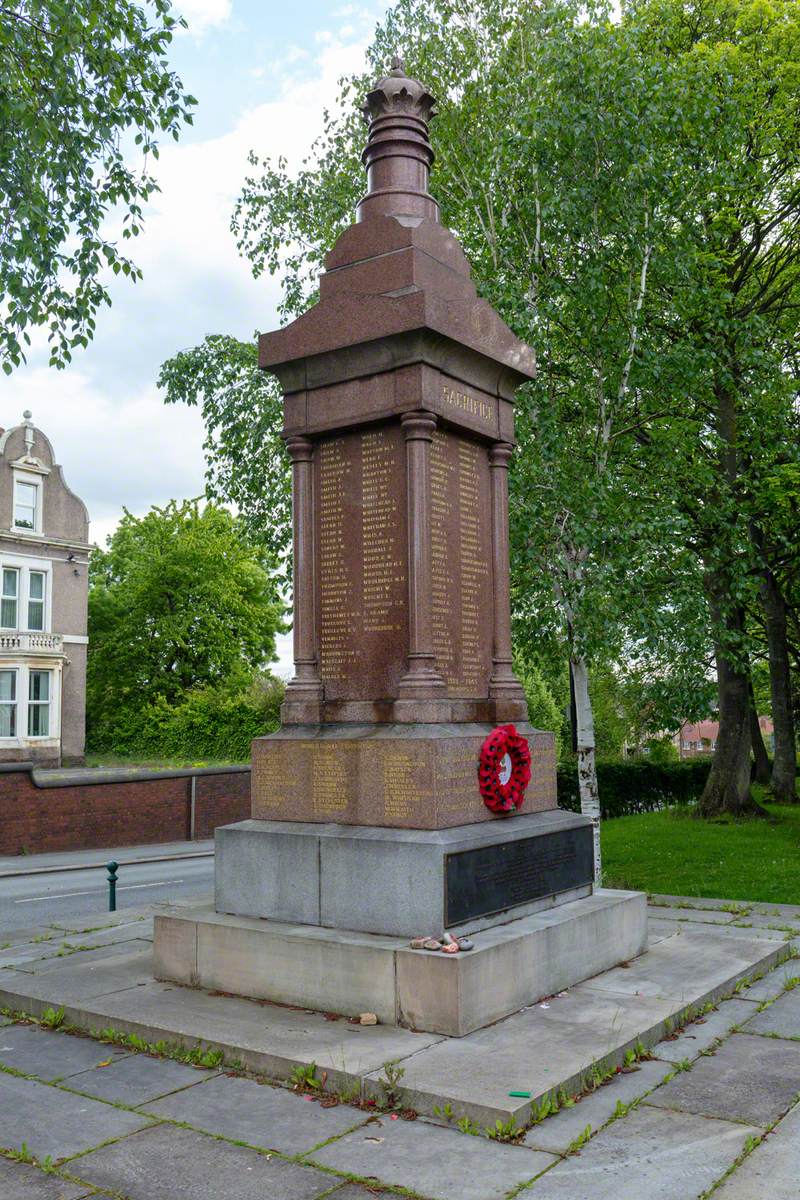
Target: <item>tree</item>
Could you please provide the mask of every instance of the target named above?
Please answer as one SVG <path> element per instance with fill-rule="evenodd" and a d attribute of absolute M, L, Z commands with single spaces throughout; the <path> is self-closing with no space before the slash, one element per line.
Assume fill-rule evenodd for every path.
<path fill-rule="evenodd" d="M 696 149 L 692 212 L 679 223 L 684 279 L 664 295 L 664 344 L 685 366 L 684 415 L 653 433 L 651 465 L 682 507 L 692 526 L 692 544 L 703 566 L 704 588 L 712 618 L 719 691 L 720 731 L 713 763 L 700 803 L 702 814 L 754 812 L 750 789 L 750 688 L 746 610 L 757 580 L 750 531 L 770 517 L 756 506 L 759 479 L 765 463 L 775 459 L 774 431 L 791 400 L 787 380 L 787 347 L 796 339 L 800 264 L 800 96 L 797 85 L 797 63 L 800 52 L 800 12 L 796 3 L 779 0 L 767 6 L 758 0 L 708 0 L 700 6 L 673 0 L 633 0 L 623 18 L 641 29 L 654 54 L 669 56 L 684 74 L 687 93 L 701 97 L 707 136 L 700 140 L 688 120 L 677 137 Z"/>
<path fill-rule="evenodd" d="M 641 0 L 614 22 L 609 8 L 563 0 L 398 0 L 375 35 L 365 76 L 347 81 L 338 107 L 299 173 L 254 158 L 232 225 L 255 273 L 280 273 L 284 283 L 283 316 L 294 317 L 312 300 L 322 257 L 349 220 L 363 183 L 359 158 L 364 135 L 352 101 L 397 50 L 440 98 L 433 189 L 470 259 L 479 290 L 536 352 L 538 378 L 519 394 L 517 453 L 511 479 L 512 590 L 515 624 L 526 658 L 540 637 L 567 642 L 576 688 L 582 806 L 596 818 L 598 813 L 591 694 L 592 663 L 623 661 L 669 667 L 668 689 L 686 714 L 706 691 L 705 664 L 712 646 L 717 658 L 722 735 L 703 809 L 743 812 L 750 806 L 746 606 L 757 586 L 748 525 L 758 517 L 754 486 L 765 461 L 762 440 L 793 328 L 791 309 L 796 214 L 793 69 L 797 13 L 785 2 L 768 9 L 750 0 L 712 0 L 699 7 L 676 0 Z M 769 52 L 758 58 L 761 32 Z"/>
<path fill-rule="evenodd" d="M 114 746 L 114 731 L 134 723 L 147 706 L 161 698 L 168 704 L 178 704 L 190 690 L 205 686 L 245 687 L 256 671 L 274 659 L 275 634 L 281 627 L 282 608 L 265 554 L 248 543 L 239 521 L 225 509 L 209 504 L 201 510 L 197 501 L 173 502 L 138 519 L 127 511 L 105 549 L 93 551 L 90 562 L 88 687 L 87 702 L 90 735 L 95 745 Z"/>
<path fill-rule="evenodd" d="M 257 368 L 257 341 L 244 342 L 230 336 L 210 334 L 199 347 L 179 353 L 162 365 L 157 384 L 165 393 L 165 402 L 200 407 L 205 426 L 206 492 L 210 500 L 235 505 L 250 539 L 262 543 L 280 567 L 285 580 L 292 578 L 289 562 L 291 543 L 291 476 L 279 433 L 282 422 L 281 392 L 275 378 Z"/>
<path fill-rule="evenodd" d="M 106 225 L 110 218 L 122 215 L 122 239 L 129 240 L 142 232 L 142 206 L 157 188 L 148 160 L 158 158 L 158 138 L 163 132 L 177 139 L 182 123 L 191 123 L 193 100 L 165 58 L 176 26 L 186 24 L 172 15 L 168 0 L 8 0 L 0 6 L 0 289 L 4 316 L 0 325 L 0 361 L 6 374 L 23 361 L 33 327 L 47 326 L 51 365 L 65 367 L 75 346 L 86 346 L 94 334 L 96 313 L 101 305 L 110 303 L 106 272 L 140 278 L 140 271 L 122 252 Z M 134 145 L 142 157 L 135 166 L 131 161 Z"/>

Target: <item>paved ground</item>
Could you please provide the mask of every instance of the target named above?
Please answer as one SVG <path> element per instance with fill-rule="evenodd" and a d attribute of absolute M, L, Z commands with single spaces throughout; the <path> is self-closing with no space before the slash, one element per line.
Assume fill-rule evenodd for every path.
<path fill-rule="evenodd" d="M 0 857 L 0 928 L 5 940 L 11 934 L 53 923 L 73 922 L 79 919 L 86 925 L 99 924 L 108 912 L 107 873 L 103 864 L 113 860 L 119 862 L 117 902 L 119 910 L 172 899 L 198 898 L 213 891 L 213 841 L 202 841 L 26 856 Z M 149 858 L 164 858 L 158 862 L 138 862 Z"/>
<path fill-rule="evenodd" d="M 240 1072 L 197 1066 L 18 1020 L 0 1026 L 0 1196 L 9 1200 L 76 1200 L 95 1195 L 136 1200 L 214 1200 L 231 1195 L 240 1200 L 366 1200 L 383 1189 L 438 1200 L 501 1200 L 521 1194 L 535 1200 L 693 1200 L 713 1194 L 716 1200 L 797 1200 L 800 1153 L 800 978 L 800 961 L 789 960 L 653 1047 L 653 1056 L 528 1128 L 519 1144 L 509 1144 L 459 1131 L 444 1119 L 423 1118 L 299 1094 Z M 746 912 L 665 902 L 651 910 L 654 949 L 679 945 L 688 932 L 714 949 L 727 945 L 732 962 L 757 935 L 766 947 L 800 934 L 800 909 L 754 905 Z M 93 933 L 99 949 L 67 955 L 67 963 L 92 962 L 83 955 L 114 954 L 149 935 L 147 912 L 131 913 L 112 929 Z M 8 973 L 21 973 L 63 949 L 64 933 L 48 941 L 16 940 L 6 952 Z M 655 975 L 629 967 L 631 1003 L 652 1003 Z M 561 999 L 568 1021 L 570 992 Z M 448 1044 L 466 1046 L 470 1039 L 451 1039 Z M 219 998 L 217 1005 L 249 1003 Z"/>

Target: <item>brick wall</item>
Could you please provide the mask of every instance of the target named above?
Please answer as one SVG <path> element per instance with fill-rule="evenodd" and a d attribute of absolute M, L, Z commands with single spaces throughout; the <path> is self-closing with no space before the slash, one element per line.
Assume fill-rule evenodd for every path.
<path fill-rule="evenodd" d="M 212 837 L 215 827 L 250 817 L 250 768 L 212 768 L 171 772 L 63 770 L 49 771 L 26 765 L 0 765 L 0 855 L 145 844 L 188 839 L 190 835 L 192 783 L 195 797 L 194 829 L 197 839 Z"/>

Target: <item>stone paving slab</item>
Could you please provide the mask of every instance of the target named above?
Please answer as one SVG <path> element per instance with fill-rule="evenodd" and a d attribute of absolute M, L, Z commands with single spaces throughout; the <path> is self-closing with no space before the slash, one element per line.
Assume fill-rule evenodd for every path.
<path fill-rule="evenodd" d="M 0 1143 L 4 1148 L 18 1150 L 24 1145 L 37 1158 L 51 1157 L 56 1160 L 73 1156 L 110 1139 L 123 1136 L 152 1124 L 151 1120 L 143 1115 L 114 1108 L 89 1098 L 82 1098 L 50 1085 L 4 1073 L 0 1077 Z"/>
<path fill-rule="evenodd" d="M 439 1036 L 388 1026 L 359 1026 L 345 1020 L 327 1021 L 322 1014 L 233 997 L 221 997 L 194 989 L 152 981 L 145 986 L 103 997 L 93 1024 L 112 1024 L 153 1040 L 166 1039 L 221 1047 L 231 1061 L 239 1059 L 250 1069 L 275 1079 L 289 1078 L 296 1064 L 313 1064 L 329 1073 L 330 1087 L 346 1090 L 354 1085 L 362 1074 L 379 1069 L 385 1062 L 408 1057 L 442 1040 Z"/>
<path fill-rule="evenodd" d="M 669 910 L 669 917 L 679 922 L 698 921 L 704 924 L 731 924 L 738 919 L 735 913 L 709 908 L 680 906 Z M 649 910 L 656 913 L 666 912 L 666 910 L 655 907 Z"/>
<path fill-rule="evenodd" d="M 760 1034 L 769 1033 L 776 1034 L 783 1038 L 800 1038 L 800 986 L 780 996 L 766 1009 L 759 1013 L 748 1023 L 747 1032 Z M 798 1091 L 800 1094 L 800 1081 L 798 1081 Z"/>
<path fill-rule="evenodd" d="M 386 1184 L 404 1187 L 436 1200 L 499 1200 L 513 1188 L 530 1180 L 557 1161 L 553 1156 L 518 1146 L 499 1144 L 421 1122 L 394 1121 L 382 1118 L 309 1155 L 309 1160 L 344 1172 L 377 1179 Z"/>
<path fill-rule="evenodd" d="M 715 909 L 724 911 L 734 906 L 742 911 L 755 909 L 755 902 L 749 901 L 734 901 L 723 898 L 712 898 L 663 894 L 651 894 L 649 898 L 651 908 L 655 910 L 664 907 L 707 909 Z"/>
<path fill-rule="evenodd" d="M 87 950 L 75 949 L 80 943 L 77 939 L 66 946 L 64 953 L 59 953 L 60 943 L 52 943 L 46 953 L 11 965 L 14 971 L 41 977 L 55 971 L 64 972 L 64 979 L 68 967 L 79 967 L 82 973 L 109 959 L 121 958 L 137 952 L 150 951 L 152 943 L 140 938 L 104 945 Z"/>
<path fill-rule="evenodd" d="M 729 938 L 734 939 L 741 938 L 746 940 L 758 938 L 775 942 L 789 942 L 796 935 L 768 927 L 751 928 L 734 924 L 727 924 L 723 926 L 716 925 L 712 926 L 707 923 L 696 920 L 682 920 L 672 917 L 650 919 L 657 930 L 665 934 L 668 930 L 673 933 L 690 933 L 701 935 L 713 928 L 715 933 L 723 934 Z"/>
<path fill-rule="evenodd" d="M 49 1031 L 34 1025 L 18 1024 L 6 1027 L 0 1033 L 0 1063 L 23 1073 L 33 1075 L 48 1081 L 65 1078 L 94 1067 L 101 1062 L 118 1059 L 124 1056 L 127 1052 L 115 1046 L 104 1044 L 89 1038 L 73 1036 L 66 1033 Z"/>
<path fill-rule="evenodd" d="M 200 1131 L 215 1133 L 260 1148 L 275 1150 L 290 1155 L 307 1152 L 329 1139 L 364 1123 L 370 1115 L 349 1104 L 326 1108 L 282 1088 L 259 1084 L 252 1080 L 221 1075 L 199 1086 L 180 1092 L 156 1103 L 146 1105 L 146 1111 L 159 1117 L 188 1124 Z"/>
<path fill-rule="evenodd" d="M 735 919 L 732 927 L 739 928 L 750 928 L 762 930 L 767 929 L 788 933 L 794 936 L 800 934 L 800 920 L 792 919 L 778 913 L 772 914 L 751 913 Z"/>
<path fill-rule="evenodd" d="M 800 963 L 790 960 L 767 973 L 764 977 L 738 993 L 740 998 L 760 1003 L 765 1000 L 771 1000 L 783 993 L 789 980 L 800 976 Z"/>
<path fill-rule="evenodd" d="M 0 1006 L 30 1012 L 37 1015 L 46 1007 L 62 1007 L 77 1010 L 83 1005 L 102 996 L 121 990 L 132 989 L 152 983 L 151 963 L 152 950 L 130 950 L 130 943 L 123 954 L 90 962 L 81 962 L 82 954 L 56 960 L 51 969 L 37 969 L 35 974 L 12 970 L 0 971 Z"/>
<path fill-rule="evenodd" d="M 690 1071 L 681 1073 L 646 1100 L 649 1105 L 768 1127 L 792 1105 L 800 1092 L 800 1043 L 772 1039 L 737 1033 L 731 1035 L 712 1056 L 698 1058 Z"/>
<path fill-rule="evenodd" d="M 595 1133 L 612 1118 L 619 1103 L 628 1104 L 644 1096 L 658 1086 L 672 1069 L 671 1065 L 665 1062 L 645 1061 L 634 1071 L 618 1074 L 613 1080 L 586 1096 L 572 1107 L 564 1109 L 533 1127 L 526 1135 L 524 1144 L 536 1149 L 563 1154 L 589 1125 Z"/>
<path fill-rule="evenodd" d="M 758 1146 L 714 1194 L 714 1200 L 797 1200 L 800 1189 L 797 1182 L 800 1171 L 800 1105 L 796 1105 L 779 1123 L 762 1144 Z"/>
<path fill-rule="evenodd" d="M 7 1200 L 81 1200 L 88 1195 L 86 1186 L 69 1182 L 51 1174 L 46 1174 L 37 1168 L 25 1163 L 11 1161 L 0 1157 L 0 1195 Z"/>
<path fill-rule="evenodd" d="M 329 1175 L 308 1167 L 297 1165 L 191 1131 L 168 1125 L 160 1125 L 93 1152 L 69 1164 L 70 1173 L 93 1184 L 123 1194 L 127 1200 L 221 1200 L 228 1197 L 246 1200 L 313 1200 L 331 1189 L 337 1181 Z"/>
<path fill-rule="evenodd" d="M 732 998 L 721 1002 L 718 1008 L 687 1026 L 684 1031 L 672 1038 L 663 1040 L 653 1047 L 653 1053 L 659 1059 L 674 1063 L 687 1059 L 692 1059 L 727 1035 L 733 1027 L 743 1025 L 753 1020 L 757 1010 L 753 1001 Z"/>
<path fill-rule="evenodd" d="M 688 931 L 659 943 L 636 961 L 635 969 L 617 967 L 589 981 L 580 987 L 617 994 L 670 998 L 680 1007 L 695 1002 L 701 992 L 710 994 L 748 974 L 777 948 L 758 935 L 740 939 L 736 934 L 750 931 L 720 930 L 706 926 L 700 934 Z"/>
<path fill-rule="evenodd" d="M 758 1130 L 738 1124 L 676 1112 L 661 1111 L 643 1105 L 624 1119 L 613 1123 L 575 1155 L 561 1161 L 532 1185 L 529 1195 L 532 1200 L 696 1200 L 729 1168 L 743 1148 L 747 1137 L 757 1134 Z M 754 1195 L 748 1200 L 762 1200 Z"/>
<path fill-rule="evenodd" d="M 402 1080 L 404 1102 L 425 1114 L 449 1101 L 457 1119 L 465 1114 L 482 1127 L 513 1117 L 519 1125 L 528 1123 L 532 1100 L 509 1097 L 510 1090 L 531 1091 L 533 1102 L 562 1085 L 569 1095 L 581 1090 L 581 1078 L 599 1060 L 627 1049 L 641 1036 L 653 1033 L 650 1040 L 658 1040 L 666 1018 L 675 1012 L 674 1004 L 662 998 L 615 996 L 580 985 L 563 997 L 551 1000 L 546 1010 L 537 1005 L 465 1038 L 449 1039 L 404 1062 L 405 1074 Z M 376 1097 L 381 1094 L 376 1074 L 365 1079 L 365 1090 Z"/>
<path fill-rule="evenodd" d="M 166 1059 L 157 1059 L 141 1053 L 134 1053 L 103 1066 L 71 1075 L 66 1082 L 70 1088 L 113 1103 L 121 1103 L 131 1107 L 137 1107 L 181 1089 L 193 1088 L 217 1073 Z"/>

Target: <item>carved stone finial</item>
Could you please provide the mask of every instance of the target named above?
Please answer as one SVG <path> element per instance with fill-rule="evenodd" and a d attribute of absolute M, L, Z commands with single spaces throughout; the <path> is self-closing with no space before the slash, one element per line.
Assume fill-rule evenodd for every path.
<path fill-rule="evenodd" d="M 428 192 L 428 178 L 434 155 L 428 136 L 428 122 L 436 113 L 434 97 L 422 83 L 408 76 L 402 59 L 394 57 L 390 73 L 378 80 L 360 109 L 369 125 L 369 138 L 362 156 L 368 175 L 368 193 L 358 207 L 358 220 L 362 221 L 371 215 L 389 215 L 405 223 L 417 223 L 423 219 L 438 220 L 438 206 Z"/>
<path fill-rule="evenodd" d="M 30 410 L 23 411 L 23 419 L 25 426 L 24 438 L 26 450 L 26 455 L 30 456 L 34 442 L 34 431 L 31 422 L 32 418 L 32 414 Z"/>

